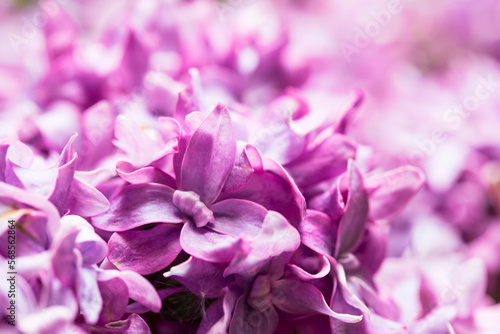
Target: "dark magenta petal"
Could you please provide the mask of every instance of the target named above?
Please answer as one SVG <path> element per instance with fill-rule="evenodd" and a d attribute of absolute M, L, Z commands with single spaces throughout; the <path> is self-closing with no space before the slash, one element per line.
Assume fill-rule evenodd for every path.
<path fill-rule="evenodd" d="M 103 302 L 103 306 L 98 323 L 104 325 L 110 322 L 118 320 L 122 317 L 129 302 L 129 291 L 124 281 L 118 277 L 99 279 L 98 284 Z"/>
<path fill-rule="evenodd" d="M 128 230 L 143 225 L 156 222 L 177 223 L 185 222 L 186 218 L 183 215 L 172 202 L 172 198 L 174 190 L 168 186 L 157 184 L 135 184 L 127 186 L 120 190 L 116 196 L 111 201 L 109 210 L 102 214 L 92 218 L 93 225 L 101 229 L 108 231 L 121 231 Z"/>
<path fill-rule="evenodd" d="M 302 243 L 313 250 L 323 255 L 333 256 L 333 253 L 335 248 L 337 233 L 337 228 L 334 222 L 327 215 L 322 212 L 311 210 L 307 210 L 307 217 L 300 223 L 299 227 Z"/>
<path fill-rule="evenodd" d="M 266 274 L 275 280 L 283 275 L 285 264 L 289 262 L 293 252 L 300 246 L 300 236 L 298 232 L 283 216 L 278 213 L 273 211 L 269 211 L 264 220 L 262 229 L 257 236 L 253 239 L 251 252 L 248 255 L 240 254 L 234 259 L 225 271 L 225 275 L 238 274 L 248 279 L 258 274 Z"/>
<path fill-rule="evenodd" d="M 264 166 L 265 170 L 279 177 L 286 182 L 290 189 L 293 200 L 293 204 L 295 204 L 299 210 L 300 218 L 304 219 L 306 212 L 306 205 L 304 197 L 297 186 L 294 180 L 285 170 L 280 164 L 275 161 L 271 159 L 264 159 Z"/>
<path fill-rule="evenodd" d="M 247 303 L 244 296 L 241 296 L 236 303 L 229 329 L 229 334 L 264 334 L 273 333 L 277 327 L 279 318 L 275 309 L 271 306 L 263 312 L 260 312 L 251 308 Z"/>
<path fill-rule="evenodd" d="M 196 193 L 191 191 L 186 191 L 176 190 L 173 195 L 173 204 L 183 213 L 188 217 L 190 217 L 197 227 L 203 227 L 209 223 L 213 224 L 215 219 L 212 211 L 200 200 L 200 196 Z"/>
<path fill-rule="evenodd" d="M 356 153 L 356 145 L 343 136 L 337 134 L 327 138 L 314 148 L 293 161 L 284 166 L 289 172 L 299 187 L 308 187 L 320 182 L 336 177 L 345 172 L 348 160 L 355 157 Z"/>
<path fill-rule="evenodd" d="M 362 316 L 339 313 L 334 312 L 328 305 L 320 291 L 314 285 L 295 279 L 284 279 L 273 282 L 271 294 L 273 304 L 280 309 L 287 313 L 307 315 L 312 314 L 323 314 L 340 320 L 344 322 L 352 323 L 356 323 L 362 320 Z"/>
<path fill-rule="evenodd" d="M 354 165 L 353 161 L 350 160 L 347 173 L 348 173 L 349 192 L 344 214 L 339 224 L 339 231 L 337 236 L 337 240 L 335 252 L 335 256 L 339 256 L 340 254 L 354 250 L 359 244 L 363 235 L 368 218 L 368 212 L 369 208 L 368 201 L 368 197 L 363 185 L 363 180 L 361 174 Z"/>
<path fill-rule="evenodd" d="M 122 270 L 131 270 L 143 275 L 150 274 L 165 268 L 174 260 L 181 250 L 179 239 L 180 228 L 178 226 L 169 224 L 159 224 L 148 230 L 137 230 L 121 232 L 115 232 L 109 240 L 108 245 L 109 250 L 108 254 L 108 258 L 111 263 Z"/>
<path fill-rule="evenodd" d="M 311 273 L 302 268 L 295 264 L 291 263 L 287 264 L 288 270 L 296 277 L 304 281 L 309 281 L 315 279 L 322 278 L 329 274 L 331 270 L 331 266 L 329 261 L 326 256 L 321 256 L 319 260 L 319 267 L 316 273 Z"/>
<path fill-rule="evenodd" d="M 190 257 L 187 261 L 179 265 L 173 267 L 163 276 L 173 278 L 194 293 L 204 298 L 214 298 L 221 297 L 224 293 L 222 289 L 227 286 L 230 280 L 223 277 L 224 268 L 222 264 L 208 262 L 192 257 Z"/>
<path fill-rule="evenodd" d="M 277 211 L 283 215 L 292 225 L 297 226 L 305 215 L 305 201 L 303 197 L 293 181 L 283 169 L 283 168 L 273 161 L 268 159 L 265 162 L 266 171 L 261 174 L 254 173 L 248 184 L 242 188 L 234 192 L 220 195 L 218 200 L 223 200 L 233 198 L 243 199 L 257 203 L 269 210 Z"/>
<path fill-rule="evenodd" d="M 192 136 L 185 153 L 181 168 L 180 188 L 183 190 L 196 192 L 204 203 L 209 204 L 216 199 L 230 173 L 235 161 L 236 149 L 236 143 L 234 131 L 228 111 L 223 105 L 219 104 L 209 116 L 205 120 Z"/>
<path fill-rule="evenodd" d="M 254 202 L 241 199 L 227 199 L 210 206 L 215 216 L 215 222 L 210 226 L 214 231 L 238 237 L 244 233 L 252 237 L 256 236 L 259 232 L 261 230 L 264 219 L 268 211 L 262 206 Z"/>
<path fill-rule="evenodd" d="M 146 183 L 156 183 L 163 184 L 172 188 L 176 188 L 176 182 L 173 177 L 172 177 L 158 168 L 150 166 L 137 169 L 133 165 L 128 162 L 124 161 L 119 161 L 116 165 L 116 171 L 118 175 L 128 182 L 133 184 Z"/>
<path fill-rule="evenodd" d="M 206 261 L 213 262 L 227 263 L 231 261 L 237 253 L 248 254 L 248 245 L 249 241 L 244 236 L 239 238 L 229 235 L 219 233 L 207 227 L 197 227 L 190 223 L 186 223 L 182 229 L 180 240 L 181 245 L 183 250 L 193 256 Z"/>
<path fill-rule="evenodd" d="M 66 204 L 66 208 L 73 214 L 85 217 L 91 217 L 105 212 L 109 207 L 109 202 L 104 195 L 95 188 L 94 187 L 75 177 L 72 182 Z"/>
<path fill-rule="evenodd" d="M 371 219 L 390 219 L 397 215 L 406 205 L 411 198 L 413 198 L 423 185 L 425 181 L 425 177 L 421 170 L 412 166 L 405 166 L 380 174 L 367 177 L 365 181 L 365 186 L 369 194 L 370 212 Z"/>

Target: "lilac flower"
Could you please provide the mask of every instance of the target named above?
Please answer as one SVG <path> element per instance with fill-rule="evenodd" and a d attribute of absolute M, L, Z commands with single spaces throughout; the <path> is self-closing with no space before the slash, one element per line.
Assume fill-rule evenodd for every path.
<path fill-rule="evenodd" d="M 251 243 L 251 251 L 247 254 L 240 253 L 228 265 L 212 264 L 192 257 L 186 262 L 172 268 L 165 276 L 174 278 L 203 298 L 223 297 L 209 307 L 200 326 L 199 332 L 255 333 L 253 332 L 272 333 L 277 328 L 279 319 L 278 310 L 294 315 L 322 314 L 349 322 L 358 322 L 363 317 L 335 313 L 328 306 L 321 292 L 311 284 L 302 281 L 296 278 L 282 278 L 286 264 L 300 244 L 298 231 L 278 213 L 271 211 L 266 216 L 261 230 Z"/>
<path fill-rule="evenodd" d="M 94 226 L 107 231 L 116 231 L 110 238 L 108 259 L 120 269 L 130 269 L 143 274 L 149 274 L 164 268 L 172 262 L 182 249 L 195 257 L 213 262 L 230 262 L 237 251 L 244 251 L 248 240 L 257 234 L 269 209 L 280 212 L 296 223 L 301 219 L 304 202 L 302 197 L 284 170 L 272 161 L 263 161 L 251 146 L 244 147 L 237 158 L 236 143 L 229 112 L 220 104 L 201 124 L 193 133 L 182 134 L 179 143 L 179 152 L 173 156 L 173 165 L 176 175 L 175 181 L 167 174 L 156 168 L 147 167 L 134 171 L 117 171 L 124 179 L 132 183 L 121 188 L 111 201 L 110 210 L 92 219 Z M 190 127 L 189 122 L 199 122 L 199 114 L 193 113 L 186 116 L 186 129 Z M 160 222 L 149 229 L 133 229 L 144 225 Z M 267 194 L 262 191 L 263 183 L 267 183 Z M 258 168 L 259 172 L 255 174 L 253 166 Z M 160 181 L 164 183 L 144 183 Z"/>

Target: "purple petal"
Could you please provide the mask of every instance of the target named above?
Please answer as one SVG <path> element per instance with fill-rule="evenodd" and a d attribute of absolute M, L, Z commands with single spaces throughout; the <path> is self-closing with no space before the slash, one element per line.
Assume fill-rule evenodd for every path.
<path fill-rule="evenodd" d="M 261 231 L 254 239 L 252 243 L 252 249 L 249 255 L 239 254 L 225 271 L 225 275 L 238 274 L 248 278 L 252 277 L 258 274 L 267 274 L 274 279 L 281 277 L 284 272 L 284 265 L 289 262 L 293 252 L 300 246 L 300 236 L 298 232 L 283 216 L 276 212 L 269 211 L 265 218 Z"/>
<path fill-rule="evenodd" d="M 340 182 L 341 178 L 339 178 L 328 190 L 317 196 L 308 201 L 308 208 L 323 212 L 329 216 L 333 221 L 337 221 L 341 217 L 344 212 L 344 204 L 343 199 L 340 188 Z"/>
<path fill-rule="evenodd" d="M 260 174 L 254 173 L 248 184 L 242 188 L 232 193 L 221 194 L 218 199 L 219 201 L 224 199 L 235 198 L 243 199 L 257 203 L 263 206 L 267 209 L 279 212 L 289 220 L 296 227 L 305 216 L 305 202 L 304 198 L 294 183 L 289 177 L 287 173 L 276 163 L 270 160 L 266 160 L 266 172 Z"/>
<path fill-rule="evenodd" d="M 412 166 L 405 166 L 380 174 L 366 178 L 365 185 L 369 192 L 370 212 L 371 219 L 390 219 L 397 215 L 422 187 L 425 181 L 425 177 L 421 170 Z"/>
<path fill-rule="evenodd" d="M 34 208 L 38 209 L 47 215 L 47 223 L 46 227 L 48 231 L 48 235 L 51 236 L 55 234 L 60 225 L 60 217 L 58 212 L 51 202 L 48 201 L 44 198 L 19 188 L 11 186 L 0 181 L 0 200 L 6 200 L 9 202 L 14 201 L 25 204 Z M 4 219 L 13 219 L 7 213 Z M 12 214 L 17 214 L 15 210 Z"/>
<path fill-rule="evenodd" d="M 231 235 L 237 237 L 245 233 L 252 237 L 256 236 L 262 228 L 262 224 L 268 211 L 262 206 L 254 202 L 241 199 L 230 199 L 221 201 L 211 206 L 212 211 L 214 212 L 215 222 L 210 227 L 214 230 L 221 233 Z"/>
<path fill-rule="evenodd" d="M 313 210 L 307 210 L 307 215 L 305 220 L 300 223 L 299 227 L 302 243 L 313 250 L 323 255 L 333 256 L 333 252 L 335 248 L 337 233 L 337 229 L 334 222 L 325 214 L 321 212 Z"/>
<path fill-rule="evenodd" d="M 150 274 L 165 268 L 175 259 L 181 250 L 179 242 L 179 234 L 180 230 L 178 226 L 169 224 L 158 224 L 148 230 L 137 230 L 121 232 L 115 232 L 108 241 L 108 260 L 121 270 L 131 270 L 143 275 Z"/>
<path fill-rule="evenodd" d="M 178 101 L 175 110 L 174 114 L 174 118 L 180 122 L 183 123 L 186 116 L 191 112 L 200 110 L 198 102 L 192 88 L 188 86 L 184 91 L 179 93 Z"/>
<path fill-rule="evenodd" d="M 300 279 L 305 281 L 309 281 L 315 279 L 323 278 L 330 273 L 331 268 L 329 260 L 324 256 L 320 256 L 319 270 L 314 274 L 310 273 L 295 264 L 287 264 L 287 266 L 293 275 Z"/>
<path fill-rule="evenodd" d="M 15 225 L 17 230 L 16 233 L 16 257 L 23 257 L 23 261 L 29 257 L 49 249 L 51 236 L 49 236 L 46 229 L 47 225 L 47 217 L 45 213 L 38 211 L 28 209 L 22 210 L 23 209 L 15 211 L 17 217 L 10 216 L 9 219 L 13 218 L 16 222 Z M 8 225 L 4 224 L 5 230 L 0 231 L 0 243 L 7 245 L 8 243 L 8 233 L 5 233 Z M 0 253 L 6 258 L 8 257 L 8 247 L 4 247 L 0 249 Z"/>
<path fill-rule="evenodd" d="M 241 293 L 236 289 L 230 286 L 227 289 L 223 299 L 219 299 L 209 307 L 198 329 L 198 334 L 210 334 L 227 333 L 233 311 L 236 303 Z"/>
<path fill-rule="evenodd" d="M 293 203 L 296 204 L 299 209 L 300 218 L 304 219 L 306 212 L 306 205 L 304 197 L 297 186 L 294 180 L 280 164 L 275 161 L 271 159 L 264 159 L 264 166 L 265 170 L 279 177 L 286 182 L 289 186 L 293 196 Z"/>
<path fill-rule="evenodd" d="M 77 133 L 76 133 L 72 135 L 63 149 L 60 155 L 58 163 L 58 166 L 61 167 L 69 163 L 75 158 L 75 154 L 73 150 L 73 148 L 74 142 L 78 135 Z"/>
<path fill-rule="evenodd" d="M 116 166 L 116 170 L 118 175 L 128 182 L 133 184 L 146 183 L 156 183 L 163 184 L 172 188 L 176 188 L 176 182 L 171 176 L 159 169 L 155 167 L 146 167 L 137 169 L 133 165 L 128 162 L 124 161 L 119 161 Z"/>
<path fill-rule="evenodd" d="M 290 173 L 299 187 L 307 187 L 315 184 L 338 176 L 346 170 L 348 160 L 355 157 L 356 153 L 356 145 L 345 137 L 337 134 L 326 138 L 325 140 L 311 150 L 301 156 L 297 159 L 285 165 L 286 168 Z"/>
<path fill-rule="evenodd" d="M 224 295 L 222 290 L 229 283 L 229 279 L 223 277 L 224 268 L 222 264 L 208 262 L 192 257 L 190 257 L 187 261 L 179 265 L 173 267 L 163 276 L 173 278 L 194 293 L 204 298 L 216 298 Z"/>
<path fill-rule="evenodd" d="M 58 168 L 54 167 L 42 170 L 28 169 L 13 165 L 11 161 L 7 160 L 6 162 L 5 175 L 5 183 L 13 185 L 19 188 L 27 189 L 31 192 L 47 198 L 54 192 L 54 188 L 58 177 Z"/>
<path fill-rule="evenodd" d="M 32 150 L 27 146 L 23 143 L 17 140 L 7 138 L 0 140 L 0 181 L 5 183 L 5 177 L 3 173 L 5 166 L 5 161 L 8 160 L 17 165 L 27 169 L 31 167 L 33 163 L 34 159 L 34 155 Z"/>
<path fill-rule="evenodd" d="M 94 268 L 82 267 L 78 273 L 78 281 L 76 291 L 80 307 L 80 311 L 88 324 L 96 324 L 99 318 L 103 305 L 102 299 L 97 281 L 97 275 Z"/>
<path fill-rule="evenodd" d="M 151 334 L 151 331 L 147 323 L 140 316 L 136 314 L 131 314 L 127 320 L 128 321 L 130 321 L 130 326 L 124 332 L 123 330 L 123 334 Z"/>
<path fill-rule="evenodd" d="M 99 216 L 93 217 L 92 222 L 94 226 L 107 231 L 122 231 L 130 229 L 150 223 L 158 222 L 175 223 L 180 223 L 186 220 L 182 214 L 172 202 L 172 198 L 174 191 L 171 187 L 158 184 L 136 184 L 124 187 L 111 201 L 109 210 Z"/>
<path fill-rule="evenodd" d="M 339 231 L 337 236 L 337 240 L 335 252 L 336 257 L 342 253 L 349 252 L 356 248 L 359 244 L 363 235 L 368 217 L 368 197 L 363 185 L 363 180 L 361 174 L 354 165 L 351 159 L 348 168 L 349 192 L 344 214 L 339 224 Z"/>
<path fill-rule="evenodd" d="M 387 233 L 382 226 L 371 223 L 366 225 L 366 233 L 362 242 L 355 253 L 356 256 L 363 266 L 367 268 L 371 274 L 375 274 L 378 269 L 386 257 L 387 249 Z"/>
<path fill-rule="evenodd" d="M 347 314 L 335 313 L 328 305 L 320 291 L 316 287 L 311 284 L 294 279 L 282 279 L 273 283 L 271 294 L 272 296 L 272 301 L 274 305 L 285 312 L 292 314 L 299 314 L 303 315 L 310 314 L 323 314 L 342 321 L 350 323 L 356 323 L 362 321 L 362 316 Z"/>
<path fill-rule="evenodd" d="M 137 273 L 133 271 L 126 270 L 122 270 L 120 273 L 120 278 L 124 281 L 128 288 L 129 293 L 129 297 L 147 308 L 152 311 L 156 313 L 160 311 L 161 307 L 161 300 L 157 292 L 151 283 L 145 278 Z"/>
<path fill-rule="evenodd" d="M 182 164 L 181 169 L 180 188 L 184 190 L 197 192 L 204 203 L 209 204 L 216 199 L 230 173 L 235 161 L 236 149 L 236 142 L 233 128 L 229 114 L 227 110 L 223 105 L 219 104 L 209 116 L 205 120 L 193 135 L 187 147 Z"/>
<path fill-rule="evenodd" d="M 262 334 L 273 333 L 277 327 L 278 323 L 278 314 L 272 306 L 263 312 L 260 312 L 253 309 L 246 303 L 245 296 L 241 296 L 236 303 L 229 329 L 229 334 Z"/>
<path fill-rule="evenodd" d="M 337 332 L 351 334 L 367 334 L 366 327 L 366 321 L 359 323 L 349 323 L 341 319 L 331 318 L 330 319 L 331 330 L 336 333 Z M 338 287 L 334 291 L 331 300 L 331 309 L 336 312 L 348 314 L 359 315 L 359 317 L 362 317 L 361 312 L 357 309 L 350 305 L 345 302 L 342 292 Z"/>
<path fill-rule="evenodd" d="M 61 222 L 65 228 L 70 226 L 78 229 L 78 234 L 76 240 L 76 245 L 80 251 L 82 258 L 84 264 L 95 264 L 101 261 L 105 258 L 107 251 L 107 245 L 105 241 L 95 233 L 94 229 L 86 220 L 79 216 L 73 215 L 67 215 L 61 218 Z"/>
<path fill-rule="evenodd" d="M 254 171 L 252 164 L 250 160 L 249 153 L 247 153 L 247 146 L 249 151 L 252 149 L 251 145 L 247 145 L 241 152 L 237 157 L 233 167 L 223 187 L 222 192 L 232 192 L 242 188 L 248 183 Z"/>
<path fill-rule="evenodd" d="M 260 275 L 256 277 L 253 283 L 249 295 L 248 293 L 247 301 L 248 305 L 252 307 L 255 311 L 263 312 L 267 309 L 272 305 L 271 296 L 271 278 L 267 275 Z"/>
<path fill-rule="evenodd" d="M 63 215 L 67 211 L 66 207 L 66 203 L 70 192 L 70 188 L 73 180 L 76 167 L 76 154 L 73 153 L 72 144 L 77 135 L 73 135 L 63 151 L 60 158 L 57 178 L 55 183 L 54 190 L 49 198 L 49 199 L 58 209 L 60 214 Z"/>
<path fill-rule="evenodd" d="M 338 287 L 341 291 L 344 299 L 346 303 L 356 308 L 362 312 L 367 316 L 370 321 L 371 318 L 371 312 L 365 304 L 361 301 L 357 295 L 353 293 L 347 283 L 346 275 L 343 267 L 340 263 L 336 265 L 337 277 Z"/>
<path fill-rule="evenodd" d="M 75 177 L 72 182 L 66 204 L 67 209 L 73 214 L 85 217 L 95 216 L 104 212 L 109 209 L 109 202 L 104 195 L 92 186 Z"/>
<path fill-rule="evenodd" d="M 184 251 L 197 258 L 210 262 L 229 263 L 237 253 L 248 254 L 248 241 L 245 236 L 239 238 L 232 236 L 216 232 L 206 227 L 201 227 L 199 228 L 190 223 L 186 223 L 182 229 L 180 239 L 180 243 Z"/>
<path fill-rule="evenodd" d="M 73 287 L 77 271 L 77 266 L 75 254 L 74 255 L 75 242 L 78 232 L 75 228 L 70 230 L 64 232 L 66 233 L 57 242 L 54 247 L 52 262 L 54 272 L 57 277 L 65 287 Z"/>
<path fill-rule="evenodd" d="M 200 200 L 200 196 L 196 193 L 192 191 L 184 191 L 176 190 L 173 195 L 173 204 L 183 213 L 188 217 L 190 217 L 197 227 L 202 227 L 210 223 L 213 224 L 215 219 L 212 211 Z"/>
<path fill-rule="evenodd" d="M 83 136 L 85 140 L 80 147 L 79 154 L 79 163 L 78 168 L 87 170 L 93 168 L 97 162 L 111 154 L 115 148 L 112 142 L 114 135 L 114 124 L 116 113 L 111 105 L 108 101 L 103 100 L 91 106 L 83 113 L 82 118 Z"/>
<path fill-rule="evenodd" d="M 129 292 L 126 284 L 120 277 L 114 277 L 113 278 L 104 280 L 99 280 L 98 284 L 101 294 L 103 302 L 103 306 L 98 323 L 103 325 L 113 321 L 119 320 L 123 316 L 129 301 Z"/>
<path fill-rule="evenodd" d="M 163 157 L 168 154 L 172 154 L 177 152 L 177 140 L 165 142 L 161 139 L 152 139 L 138 124 L 122 115 L 121 115 L 116 118 L 115 131 L 115 137 L 118 139 L 114 142 L 116 146 L 125 152 L 135 166 L 145 166 Z"/>

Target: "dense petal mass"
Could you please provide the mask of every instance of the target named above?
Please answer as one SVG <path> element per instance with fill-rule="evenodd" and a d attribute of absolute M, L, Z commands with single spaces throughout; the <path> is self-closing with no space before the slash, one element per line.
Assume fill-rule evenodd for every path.
<path fill-rule="evenodd" d="M 256 236 L 252 242 L 252 249 L 249 254 L 239 254 L 225 271 L 225 275 L 236 274 L 246 277 L 252 277 L 255 275 L 264 273 L 269 275 L 275 279 L 282 276 L 284 272 L 284 266 L 290 259 L 293 252 L 300 246 L 300 236 L 298 232 L 283 216 L 276 212 L 269 211 L 265 218 L 260 233 Z"/>

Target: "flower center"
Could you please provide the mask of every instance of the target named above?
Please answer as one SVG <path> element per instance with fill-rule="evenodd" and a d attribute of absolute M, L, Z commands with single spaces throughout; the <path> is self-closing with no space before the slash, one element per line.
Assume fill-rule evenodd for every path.
<path fill-rule="evenodd" d="M 187 216 L 191 218 L 197 227 L 202 227 L 209 223 L 214 223 L 215 219 L 212 211 L 201 201 L 199 196 L 197 193 L 190 191 L 184 191 L 176 190 L 173 195 L 173 202 L 176 207 Z"/>

